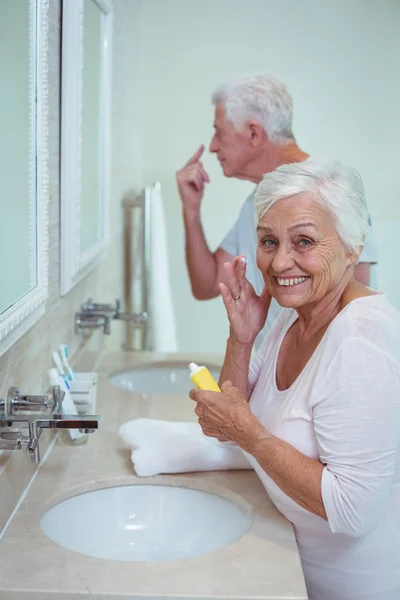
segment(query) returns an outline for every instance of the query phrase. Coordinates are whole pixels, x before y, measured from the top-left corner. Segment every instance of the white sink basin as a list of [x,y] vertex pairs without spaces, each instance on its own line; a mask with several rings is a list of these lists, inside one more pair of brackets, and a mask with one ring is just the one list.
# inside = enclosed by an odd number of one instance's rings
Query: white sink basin
[[134,485],[100,489],[72,497],[52,507],[41,519],[41,527],[45,534],[59,545],[82,554],[103,559],[126,561],[167,561],[197,556],[223,548],[241,537],[251,527],[252,517],[237,505],[223,497],[193,489],[156,485]]
[[[195,387],[189,378],[189,370],[188,363],[184,362],[163,362],[161,363],[148,364],[130,370],[112,375],[109,379],[114,386],[127,390],[150,394],[173,395],[184,395],[188,394],[189,390]],[[218,382],[220,369],[213,365],[206,364],[213,376]]]

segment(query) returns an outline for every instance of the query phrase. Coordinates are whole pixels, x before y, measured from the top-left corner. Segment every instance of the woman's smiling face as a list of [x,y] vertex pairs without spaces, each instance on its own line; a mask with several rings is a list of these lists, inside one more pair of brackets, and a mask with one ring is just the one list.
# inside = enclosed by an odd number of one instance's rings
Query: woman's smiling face
[[257,264],[262,273],[267,289],[281,306],[295,308],[318,302],[341,283],[350,265],[354,264],[358,258],[349,254],[338,235],[331,214],[308,194],[300,194],[277,201],[258,222],[257,232],[258,236]]

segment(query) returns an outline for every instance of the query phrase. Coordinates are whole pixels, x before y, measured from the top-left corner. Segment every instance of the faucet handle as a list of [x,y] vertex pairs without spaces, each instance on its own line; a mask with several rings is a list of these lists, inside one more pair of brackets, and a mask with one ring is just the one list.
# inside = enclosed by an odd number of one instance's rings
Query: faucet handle
[[95,302],[90,298],[81,305],[81,311],[89,313],[96,315],[107,313],[114,313],[117,309],[117,307],[110,303],[99,303]]
[[92,298],[88,298],[86,301],[81,304],[81,310],[83,311],[90,310],[90,307],[92,307]]
[[21,395],[18,388],[14,386],[11,386],[8,391],[6,400],[1,402],[1,408],[6,415],[17,415],[21,411],[39,412],[47,410],[49,408],[48,401],[48,397],[43,395]]
[[75,314],[75,331],[78,335],[83,329],[93,329],[102,328],[105,334],[110,334],[110,325],[111,317],[110,312],[84,311]]
[[53,414],[61,414],[62,410],[62,404],[65,396],[65,392],[61,389],[59,385],[56,385],[52,387],[53,404],[52,408]]

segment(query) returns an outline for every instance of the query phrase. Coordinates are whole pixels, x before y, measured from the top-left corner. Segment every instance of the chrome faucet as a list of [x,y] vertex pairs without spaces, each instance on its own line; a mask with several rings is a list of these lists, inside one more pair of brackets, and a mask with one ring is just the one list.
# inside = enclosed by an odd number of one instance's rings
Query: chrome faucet
[[[65,394],[58,385],[52,388],[52,403],[47,396],[21,396],[17,387],[10,387],[6,400],[0,400],[0,439],[6,442],[0,445],[0,450],[19,449],[26,445],[28,455],[30,453],[32,462],[40,462],[39,440],[43,429],[77,429],[85,433],[92,433],[98,429],[99,415],[86,415],[82,416],[72,415],[62,415],[62,404]],[[8,427],[28,428],[28,435],[24,435],[21,431],[2,431]],[[41,411],[51,409],[51,413],[47,418]]]
[[6,400],[0,400],[0,414],[5,414],[14,416],[24,411],[39,412],[51,409],[53,413],[57,414],[61,413],[61,406],[65,394],[61,390],[59,386],[55,386],[52,391],[52,402],[50,402],[48,396],[42,395],[21,395],[18,388],[14,386],[11,386],[8,391]]
[[94,303],[90,297],[86,302],[81,305],[81,310],[86,311],[92,313],[96,313],[100,312],[101,313],[112,314],[116,311],[120,310],[121,302],[119,299],[117,299],[115,305],[108,303]]
[[111,320],[130,321],[138,325],[146,324],[148,317],[146,312],[134,313],[121,312],[121,301],[117,299],[115,304],[94,303],[90,298],[86,302],[81,305],[81,311],[75,314],[75,329],[77,333],[84,329],[90,329],[102,327],[105,334],[111,334],[110,325]]
[[30,453],[32,462],[40,462],[39,439],[44,428],[45,429],[79,429],[80,432],[85,433],[94,433],[98,428],[99,417],[94,415],[86,416],[80,416],[66,415],[57,417],[55,415],[51,418],[44,419],[40,417],[29,420],[29,442],[27,448],[29,455]]
[[111,319],[110,316],[104,313],[95,313],[87,311],[83,311],[75,313],[75,332],[78,333],[85,329],[92,329],[103,328],[104,334],[108,335],[111,333],[110,328],[110,323]]

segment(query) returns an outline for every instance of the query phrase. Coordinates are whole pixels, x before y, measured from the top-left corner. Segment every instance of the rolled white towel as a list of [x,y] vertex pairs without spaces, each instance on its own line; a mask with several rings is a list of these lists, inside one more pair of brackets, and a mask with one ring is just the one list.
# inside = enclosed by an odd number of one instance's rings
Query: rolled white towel
[[120,427],[119,433],[126,446],[133,448],[131,458],[137,476],[151,476],[159,474],[218,470],[253,469],[241,449],[235,445],[229,445],[204,435],[198,423],[182,422],[173,422],[160,420],[141,418],[126,423]]

